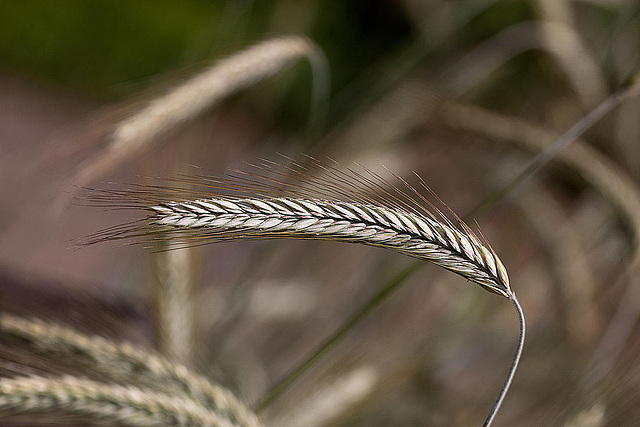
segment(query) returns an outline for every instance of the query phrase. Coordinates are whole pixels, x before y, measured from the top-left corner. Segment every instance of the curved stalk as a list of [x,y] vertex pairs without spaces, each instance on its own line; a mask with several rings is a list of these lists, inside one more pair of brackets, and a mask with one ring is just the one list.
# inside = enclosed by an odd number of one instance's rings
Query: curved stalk
[[519,343],[513,360],[505,382],[498,397],[485,421],[483,425],[485,427],[489,427],[493,421],[494,418],[500,408],[514,378],[523,350],[524,345],[526,328],[524,314],[521,306],[514,293],[513,292],[510,299],[517,311],[520,323],[520,334]]

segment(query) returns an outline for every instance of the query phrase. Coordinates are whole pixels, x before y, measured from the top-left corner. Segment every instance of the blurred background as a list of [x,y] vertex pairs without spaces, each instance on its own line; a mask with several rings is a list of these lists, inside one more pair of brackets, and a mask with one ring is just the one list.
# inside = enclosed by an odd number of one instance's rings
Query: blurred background
[[[136,218],[136,213],[86,208],[74,202],[77,186],[104,187],[108,182],[131,183],[183,173],[219,172],[264,158],[287,164],[279,155],[329,157],[348,167],[356,162],[378,168],[381,163],[399,176],[411,178],[415,170],[452,209],[463,217],[517,175],[531,158],[628,82],[638,70],[640,47],[640,3],[633,0],[556,0],[250,1],[43,1],[0,2],[0,309],[65,323],[86,332],[149,346],[209,375],[255,403],[413,260],[381,249],[327,242],[283,240],[222,243],[188,250],[183,261],[167,260],[182,251],[155,254],[141,247],[109,242],[77,249],[72,242],[98,230]],[[522,364],[495,425],[631,426],[640,424],[640,365],[639,361],[640,267],[637,243],[640,232],[640,98],[628,98],[513,193],[473,215],[504,263],[527,316],[529,328]],[[407,277],[402,284],[260,414],[274,425],[448,426],[480,425],[500,390],[516,345],[519,325],[511,304],[450,273],[426,263]],[[330,97],[313,99],[313,83],[328,76],[302,58],[166,132],[138,150],[104,161],[115,126],[155,99],[219,60],[268,38],[289,34],[306,35],[327,58],[331,84]],[[165,324],[167,297],[159,283],[173,261],[185,282],[184,333],[176,338]]]

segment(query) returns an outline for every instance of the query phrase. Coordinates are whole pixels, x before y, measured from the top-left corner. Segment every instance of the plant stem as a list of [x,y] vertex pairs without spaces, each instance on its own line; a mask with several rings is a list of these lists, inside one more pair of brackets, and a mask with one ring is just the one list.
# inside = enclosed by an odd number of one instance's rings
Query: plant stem
[[511,300],[517,311],[520,323],[520,334],[519,343],[506,380],[496,401],[493,406],[483,425],[485,427],[489,427],[501,406],[506,395],[509,389],[519,363],[523,350],[524,345],[526,328],[524,314],[521,306],[514,293],[513,295],[512,293]]

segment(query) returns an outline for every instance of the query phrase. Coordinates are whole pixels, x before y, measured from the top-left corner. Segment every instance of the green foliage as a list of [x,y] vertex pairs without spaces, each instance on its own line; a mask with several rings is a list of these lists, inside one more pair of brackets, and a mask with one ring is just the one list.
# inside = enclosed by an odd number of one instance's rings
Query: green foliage
[[25,0],[18,2],[0,2],[0,62],[17,72],[79,88],[97,95],[112,95],[115,86],[123,82],[140,79],[205,58],[210,54],[211,40],[220,19],[220,9],[215,2],[193,1],[157,1],[116,2],[101,0],[88,2],[72,0],[52,1]]

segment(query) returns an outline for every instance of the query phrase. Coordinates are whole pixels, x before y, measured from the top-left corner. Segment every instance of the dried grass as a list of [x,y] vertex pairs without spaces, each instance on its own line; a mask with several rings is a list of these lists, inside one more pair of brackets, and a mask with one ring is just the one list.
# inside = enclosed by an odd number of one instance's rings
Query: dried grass
[[[637,249],[640,241],[640,193],[633,179],[611,161],[583,140],[579,140],[557,153],[556,160],[564,163],[575,169],[586,179],[623,214],[633,233],[635,259],[640,260]],[[528,150],[536,152],[544,150],[560,137],[558,133],[543,126],[520,118],[507,116],[475,106],[454,102],[448,102],[439,110],[446,124],[454,128],[480,133],[500,141],[516,144]]]
[[161,354],[181,364],[188,365],[192,362],[196,341],[196,329],[194,320],[197,316],[195,299],[196,291],[196,279],[194,275],[194,250],[190,248],[172,248],[180,243],[168,241],[165,244],[166,250],[153,254],[151,261],[152,276],[149,285],[152,298],[152,307],[155,319],[154,324],[156,328],[157,340],[157,346]]
[[374,392],[380,381],[380,374],[374,367],[363,366],[344,374],[339,378],[325,384],[319,389],[296,405],[290,413],[283,414],[271,422],[269,425],[287,427],[306,426],[310,427],[325,426],[333,420],[343,415]]
[[445,72],[441,83],[457,97],[476,86],[509,60],[522,53],[534,49],[546,51],[552,56],[570,80],[586,110],[605,98],[607,93],[605,81],[595,61],[577,33],[570,27],[559,23],[544,21],[531,21],[514,24],[487,40],[461,58]]

